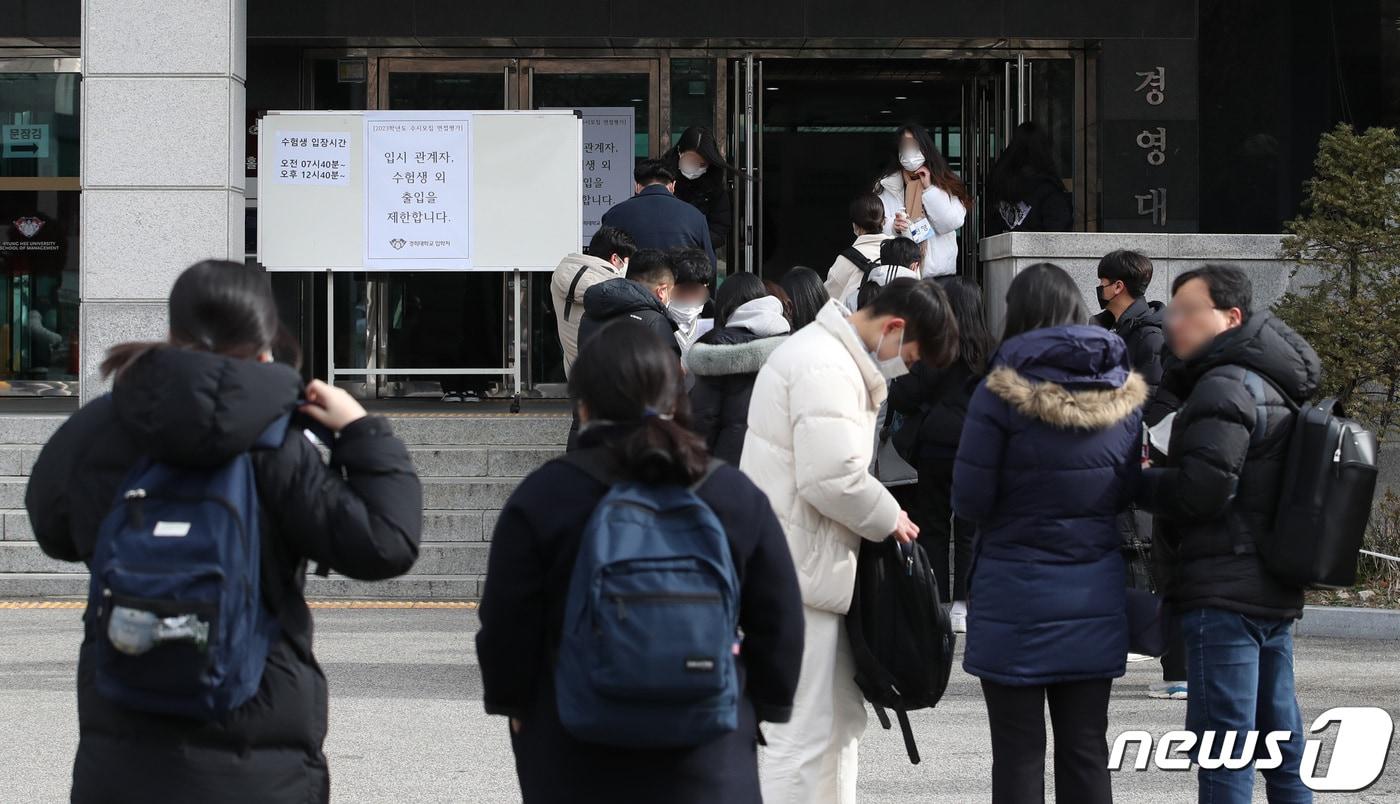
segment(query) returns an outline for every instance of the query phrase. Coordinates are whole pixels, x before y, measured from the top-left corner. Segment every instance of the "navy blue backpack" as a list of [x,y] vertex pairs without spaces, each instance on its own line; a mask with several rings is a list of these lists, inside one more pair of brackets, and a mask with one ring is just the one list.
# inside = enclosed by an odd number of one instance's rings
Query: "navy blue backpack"
[[725,533],[714,512],[695,494],[721,462],[713,460],[704,477],[690,487],[612,482],[597,450],[580,450],[562,459],[611,486],[584,527],[567,595],[564,625],[554,677],[560,721],[570,735],[587,742],[631,748],[673,748],[699,745],[737,729],[739,690],[737,670],[739,585]]
[[[113,506],[101,524],[90,570],[89,610],[97,613],[96,688],[103,697],[130,709],[210,720],[219,719],[251,698],[258,689],[270,647],[280,632],[277,618],[264,601],[261,585],[261,514],[251,456],[245,452],[214,468],[168,466],[143,457],[123,482]],[[253,448],[275,448],[285,440],[290,417],[283,416],[265,431]]]

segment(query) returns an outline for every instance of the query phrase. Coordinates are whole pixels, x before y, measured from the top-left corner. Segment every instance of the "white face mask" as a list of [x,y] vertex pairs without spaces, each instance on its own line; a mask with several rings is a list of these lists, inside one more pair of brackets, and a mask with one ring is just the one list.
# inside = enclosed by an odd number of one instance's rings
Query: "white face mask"
[[704,303],[680,303],[673,301],[668,306],[668,313],[671,319],[678,325],[687,330],[694,326],[704,307]]
[[893,357],[883,360],[878,356],[886,334],[882,333],[876,347],[869,355],[876,365],[877,369],[886,380],[894,380],[907,374],[909,370],[902,357],[903,337],[904,330],[900,329],[900,347]]
[[899,162],[904,169],[913,172],[925,164],[925,158],[921,151],[917,150],[909,150],[907,151],[902,151],[899,156]]
[[705,174],[708,166],[704,165],[696,166],[689,165],[681,162],[680,169],[681,174],[688,180],[694,180],[699,178]]

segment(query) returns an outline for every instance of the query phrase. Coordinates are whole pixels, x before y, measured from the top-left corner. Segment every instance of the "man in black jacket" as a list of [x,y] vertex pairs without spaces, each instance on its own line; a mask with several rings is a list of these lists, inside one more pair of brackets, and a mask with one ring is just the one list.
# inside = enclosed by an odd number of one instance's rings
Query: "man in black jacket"
[[1163,370],[1162,358],[1165,342],[1163,331],[1165,306],[1160,302],[1150,302],[1143,298],[1153,277],[1153,266],[1149,258],[1141,252],[1115,249],[1099,261],[1097,273],[1099,281],[1097,296],[1102,312],[1093,320],[1119,335],[1127,343],[1129,359],[1133,369],[1143,376],[1149,387],[1149,397],[1160,382]]
[[[1098,264],[1097,274],[1099,282],[1096,294],[1102,312],[1094,317],[1095,322],[1119,335],[1126,343],[1131,366],[1148,384],[1150,401],[1155,395],[1162,378],[1164,362],[1171,355],[1165,348],[1163,303],[1143,299],[1153,277],[1153,263],[1144,253],[1130,250],[1115,250],[1105,255]],[[1119,513],[1119,524],[1130,564],[1130,584],[1135,588],[1145,587],[1152,571],[1141,558],[1146,555],[1152,532],[1152,517],[1139,509],[1135,508]],[[1183,700],[1187,697],[1187,688],[1184,647],[1178,630],[1173,626],[1167,650],[1161,657],[1162,681],[1153,683],[1148,688],[1148,697]],[[1144,422],[1150,427],[1178,405],[1159,410],[1149,402],[1144,411]]]
[[[681,358],[681,346],[675,335],[678,327],[667,312],[675,284],[675,270],[670,257],[664,252],[654,249],[644,249],[636,252],[628,262],[626,277],[607,280],[591,286],[584,295],[584,314],[578,329],[578,348],[581,355],[591,337],[607,323],[623,318],[641,322]],[[579,427],[578,413],[575,409],[567,441],[566,451],[574,449]]]
[[[1167,318],[1172,351],[1181,359],[1163,378],[1163,390],[1185,401],[1172,422],[1165,466],[1145,471],[1143,503],[1160,516],[1159,560],[1165,560],[1169,599],[1181,618],[1186,647],[1189,685],[1186,725],[1193,732],[1237,733],[1233,757],[1239,755],[1246,731],[1292,731],[1282,750],[1282,766],[1264,771],[1270,801],[1311,802],[1311,795],[1298,776],[1305,735],[1294,689],[1291,630],[1303,607],[1303,591],[1271,577],[1254,550],[1255,537],[1270,528],[1297,405],[1318,390],[1321,368],[1316,352],[1295,332],[1268,312],[1251,313],[1252,289],[1246,274],[1231,265],[1208,265],[1177,277]],[[1238,770],[1202,768],[1198,773],[1201,802],[1250,802],[1254,780],[1252,766]]]

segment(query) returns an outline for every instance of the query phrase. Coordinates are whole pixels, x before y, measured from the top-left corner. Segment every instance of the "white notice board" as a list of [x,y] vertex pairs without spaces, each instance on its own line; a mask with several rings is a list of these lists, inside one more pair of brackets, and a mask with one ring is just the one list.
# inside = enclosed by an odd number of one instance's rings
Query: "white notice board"
[[581,243],[586,246],[600,227],[602,215],[615,204],[632,197],[634,191],[635,109],[630,107],[580,107],[583,123],[582,172],[582,222]]
[[582,122],[572,110],[499,111],[268,112],[259,126],[259,164],[272,167],[259,181],[258,258],[268,270],[411,270],[552,271],[565,254],[578,251],[582,219]]

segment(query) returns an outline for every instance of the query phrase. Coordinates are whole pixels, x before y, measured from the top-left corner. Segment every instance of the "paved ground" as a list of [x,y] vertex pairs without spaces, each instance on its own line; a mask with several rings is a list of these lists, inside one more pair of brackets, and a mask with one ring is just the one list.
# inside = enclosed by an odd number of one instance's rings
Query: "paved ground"
[[[332,682],[331,731],[327,744],[336,801],[489,804],[519,800],[504,722],[481,712],[480,681],[471,644],[476,614],[463,610],[340,610],[317,610],[317,651]],[[80,635],[78,610],[0,610],[0,802],[22,804],[66,801],[68,772],[76,738],[72,667]],[[989,800],[990,759],[983,703],[974,680],[957,670],[947,696],[936,712],[916,713],[913,722],[925,762],[910,766],[897,731],[883,733],[873,719],[861,752],[861,789],[864,802],[979,802]],[[1297,667],[1305,720],[1337,705],[1381,705],[1400,721],[1400,665],[1396,643],[1309,638],[1299,641]],[[1155,677],[1153,662],[1131,665],[1128,676],[1114,687],[1109,734],[1132,728],[1161,733],[1181,726],[1184,703],[1148,700],[1139,693]],[[1194,800],[1194,779],[1190,774],[1150,771],[1114,774],[1115,795],[1119,802],[1177,804]],[[1362,794],[1318,796],[1320,802],[1400,802],[1400,739],[1395,739],[1385,775],[1378,784]]]

